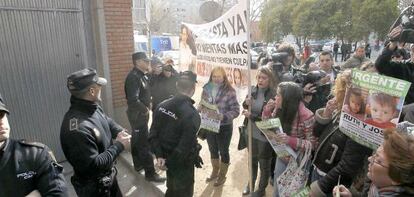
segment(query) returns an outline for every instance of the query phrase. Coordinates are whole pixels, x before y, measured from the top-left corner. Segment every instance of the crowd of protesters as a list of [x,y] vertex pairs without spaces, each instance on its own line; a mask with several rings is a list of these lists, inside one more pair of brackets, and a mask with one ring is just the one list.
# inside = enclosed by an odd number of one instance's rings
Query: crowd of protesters
[[[352,90],[350,101],[344,105],[345,93],[351,86],[351,69],[359,69],[401,79],[414,83],[414,44],[410,45],[410,54],[405,49],[405,43],[391,41],[385,44],[384,49],[375,62],[371,62],[371,47],[367,45],[357,46],[353,55],[348,56],[349,46],[342,43],[343,64],[335,65],[340,44],[334,43],[333,53],[324,51],[320,53],[317,62],[312,59],[310,47],[306,44],[303,65],[297,65],[295,49],[289,44],[280,45],[275,54],[261,59],[252,91],[240,106],[235,90],[222,67],[216,67],[212,70],[208,81],[203,87],[201,98],[206,103],[217,106],[218,112],[211,115],[221,122],[218,133],[207,132],[206,136],[212,170],[206,182],[214,182],[215,188],[224,185],[231,160],[229,148],[234,129],[233,120],[241,114],[245,117],[244,126],[251,122],[279,117],[284,133],[275,134],[275,140],[293,150],[299,157],[306,158],[311,164],[307,181],[310,196],[314,197],[335,195],[346,196],[414,196],[414,136],[408,131],[414,121],[414,84],[410,89],[405,99],[402,115],[397,128],[385,129],[383,144],[375,151],[358,143],[339,130],[339,118],[343,109],[356,114],[361,110],[360,92]],[[122,196],[116,179],[117,171],[114,165],[116,159],[123,150],[130,148],[135,171],[145,170],[145,180],[155,182],[167,182],[166,196],[193,196],[194,180],[194,167],[202,167],[203,161],[199,154],[201,147],[197,139],[201,119],[199,113],[205,110],[201,104],[195,104],[191,97],[195,94],[197,75],[191,71],[177,72],[172,61],[163,62],[154,56],[151,60],[142,51],[132,54],[132,68],[125,81],[125,94],[128,106],[127,117],[133,130],[129,132],[106,115],[99,105],[102,86],[106,85],[106,80],[98,76],[94,69],[84,69],[70,74],[67,79],[67,87],[71,95],[71,105],[63,120],[61,130],[61,143],[64,154],[75,170],[71,181],[78,196]],[[9,139],[9,128],[7,116],[11,113],[0,96],[0,181],[0,193],[7,195],[37,193],[45,195],[67,196],[67,187],[61,172],[63,168],[57,164],[44,145]],[[252,185],[247,184],[242,195],[264,196],[269,180],[273,188],[273,197],[286,196],[280,179],[293,157],[276,155],[267,139],[256,125],[252,124],[252,146],[247,148],[252,154]],[[25,184],[30,190],[22,190],[16,193],[9,186],[11,182],[21,185]],[[156,168],[168,171],[166,179],[157,174]],[[15,170],[26,179],[33,179],[32,184],[22,182]],[[395,28],[389,35],[390,39],[401,32],[401,28]],[[17,155],[26,165],[14,162],[11,154]],[[154,112],[152,124],[148,125],[150,111]],[[33,155],[45,161],[38,164]],[[255,184],[259,171],[260,177],[258,185]]]

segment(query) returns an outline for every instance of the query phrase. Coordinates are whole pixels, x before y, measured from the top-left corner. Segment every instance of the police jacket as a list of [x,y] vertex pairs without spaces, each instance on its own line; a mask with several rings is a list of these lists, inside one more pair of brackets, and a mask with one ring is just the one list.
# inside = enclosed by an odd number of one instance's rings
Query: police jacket
[[121,143],[116,141],[113,143],[112,139],[116,138],[117,134],[124,129],[110,118],[104,114],[103,110],[97,103],[80,99],[72,96],[70,110],[65,114],[61,129],[60,138],[63,151],[70,164],[73,166],[76,177],[83,179],[96,179],[111,173],[112,168],[115,160],[124,149],[124,147]]
[[133,110],[139,112],[146,113],[149,107],[150,107],[151,97],[150,91],[149,80],[147,76],[141,71],[138,68],[134,67],[129,73],[126,78],[124,88],[126,96],[128,107],[129,110]]
[[411,82],[411,85],[404,102],[406,105],[409,104],[414,103],[414,62],[408,61],[409,60],[401,61],[391,61],[391,57],[394,51],[388,49],[388,47],[385,47],[382,53],[377,59],[375,63],[376,68],[379,73],[388,76],[393,77]]
[[195,152],[197,141],[196,134],[200,125],[200,116],[197,110],[193,107],[194,101],[189,97],[178,93],[177,95],[160,103],[153,115],[153,122],[150,129],[149,140],[153,151],[157,158],[166,158],[167,160],[174,158],[179,158],[184,160],[188,159],[191,154]]
[[10,196],[17,197],[26,196],[34,190],[38,190],[42,196],[67,196],[67,190],[65,181],[62,172],[63,168],[58,164],[57,164],[48,147],[39,143],[29,143],[22,140],[18,141],[16,140],[8,139],[5,143],[4,148],[0,152],[0,196]]
[[353,180],[362,169],[367,156],[371,154],[371,149],[359,144],[344,134],[339,129],[339,115],[336,115],[333,120],[323,119],[320,115],[324,109],[318,109],[315,115],[316,122],[314,130],[314,135],[319,138],[318,141],[318,146],[315,152],[313,163],[319,170],[326,174],[325,176],[318,180],[318,185],[323,193],[331,193],[333,188],[337,185],[339,175],[341,175],[341,184],[342,184],[348,187],[352,184]]

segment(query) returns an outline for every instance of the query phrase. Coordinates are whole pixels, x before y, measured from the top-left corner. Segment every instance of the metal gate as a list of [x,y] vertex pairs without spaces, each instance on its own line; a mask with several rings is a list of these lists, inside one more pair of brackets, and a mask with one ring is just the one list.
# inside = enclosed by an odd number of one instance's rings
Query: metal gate
[[25,139],[42,142],[51,148],[59,161],[65,160],[61,150],[59,137],[61,121],[69,106],[69,94],[66,87],[66,76],[73,71],[95,64],[90,17],[90,0],[0,0],[0,90],[11,113],[9,117],[11,128],[11,137],[17,139]]

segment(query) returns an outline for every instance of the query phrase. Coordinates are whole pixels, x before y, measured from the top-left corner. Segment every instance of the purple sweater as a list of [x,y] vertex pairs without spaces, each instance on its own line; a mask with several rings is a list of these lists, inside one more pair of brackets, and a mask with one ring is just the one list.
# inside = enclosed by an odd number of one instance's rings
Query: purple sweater
[[236,92],[234,88],[228,88],[225,90],[222,85],[218,89],[217,94],[214,99],[213,97],[212,99],[212,92],[213,86],[212,82],[208,82],[203,88],[202,97],[202,99],[211,104],[213,104],[217,105],[219,110],[220,114],[223,114],[223,120],[221,121],[221,125],[225,125],[232,124],[233,119],[234,119],[239,116],[240,112],[240,106],[237,99]]

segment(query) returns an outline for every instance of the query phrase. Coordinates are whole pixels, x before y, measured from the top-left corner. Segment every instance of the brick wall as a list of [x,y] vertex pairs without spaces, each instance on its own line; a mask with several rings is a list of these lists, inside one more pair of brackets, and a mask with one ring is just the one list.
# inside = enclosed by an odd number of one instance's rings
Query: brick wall
[[104,10],[108,55],[112,88],[113,105],[115,108],[126,105],[124,89],[124,81],[127,74],[132,68],[131,54],[133,53],[134,49],[133,33],[132,10],[131,11],[132,4],[132,0],[104,0]]

